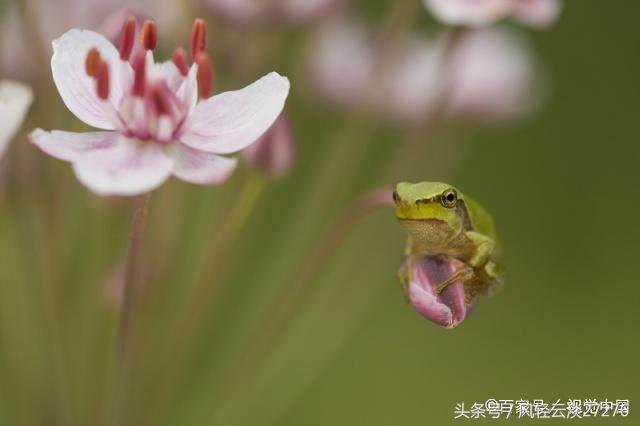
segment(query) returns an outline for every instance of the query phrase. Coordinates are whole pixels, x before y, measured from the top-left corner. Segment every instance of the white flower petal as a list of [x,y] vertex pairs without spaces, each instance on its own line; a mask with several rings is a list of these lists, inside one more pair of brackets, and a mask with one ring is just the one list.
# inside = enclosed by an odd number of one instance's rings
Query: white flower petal
[[124,85],[129,83],[132,76],[132,70],[129,64],[120,60],[118,51],[108,40],[101,35],[92,31],[72,29],[53,42],[54,53],[51,62],[53,78],[57,88],[65,104],[79,119],[94,127],[111,130],[116,127],[112,114],[108,113],[96,93],[95,81],[86,74],[85,62],[88,51],[93,47],[97,48],[103,60],[108,62],[110,69],[110,83],[109,102],[117,111],[123,94]]
[[33,98],[33,91],[27,86],[17,82],[6,80],[0,81],[0,156],[4,153],[11,139],[15,134],[19,128],[28,110]]
[[73,168],[79,180],[93,192],[99,195],[115,195],[128,196],[141,194],[151,191],[161,185],[171,174],[174,164],[174,160],[167,156],[160,145],[153,143],[146,143],[123,138],[118,141],[108,148],[89,152],[83,155],[73,163]]
[[204,151],[221,154],[236,152],[250,145],[270,127],[282,111],[290,86],[288,79],[272,72],[241,90],[226,92],[212,97],[205,101],[198,103],[185,124],[185,130],[180,140],[193,148]]
[[80,133],[60,131],[55,130],[50,132],[45,131],[41,129],[35,129],[29,136],[31,141],[46,153],[58,159],[71,162],[76,160],[83,154],[96,150],[101,150],[111,147],[120,137],[117,133],[109,131]]
[[204,185],[219,184],[223,183],[231,174],[235,168],[237,160],[193,149],[185,145],[178,143],[174,149],[173,154],[176,162],[172,173],[177,177],[183,180],[191,183]]

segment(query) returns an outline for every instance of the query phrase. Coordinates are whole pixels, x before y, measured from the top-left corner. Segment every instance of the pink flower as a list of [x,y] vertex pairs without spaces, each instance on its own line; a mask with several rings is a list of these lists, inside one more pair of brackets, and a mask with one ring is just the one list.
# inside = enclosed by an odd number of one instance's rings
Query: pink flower
[[30,88],[24,84],[13,81],[3,80],[0,83],[0,156],[4,154],[10,142],[22,123],[33,98],[33,94]]
[[338,9],[345,0],[204,0],[204,4],[210,8],[218,15],[231,22],[241,24],[268,24],[272,23],[303,24],[323,17]]
[[[29,80],[39,77],[41,59],[37,53],[48,54],[48,43],[71,27],[79,27],[96,30],[112,41],[116,41],[123,22],[128,16],[147,17],[142,11],[153,9],[155,18],[161,27],[173,29],[179,24],[181,10],[179,3],[171,0],[30,0],[29,7],[36,12],[28,16],[28,22],[16,2],[3,2],[6,7],[5,13],[0,13],[0,70],[5,74]],[[41,45],[43,49],[34,48],[33,42]],[[30,30],[35,26],[37,31]]]
[[526,45],[513,32],[497,28],[467,30],[452,47],[453,51],[445,52],[446,44],[443,37],[431,38],[413,33],[400,39],[388,40],[381,44],[375,31],[349,20],[341,20],[332,23],[321,30],[311,46],[309,60],[312,89],[322,99],[343,108],[364,110],[394,122],[420,123],[426,120],[444,104],[447,115],[454,118],[460,117],[486,121],[506,120],[519,117],[530,111],[540,99],[536,65]]
[[445,280],[460,268],[465,266],[460,262],[451,258],[444,258],[429,256],[411,257],[407,258],[405,266],[408,270],[409,278],[407,293],[410,302],[414,308],[426,318],[445,328],[455,328],[470,314],[477,301],[477,295],[468,300],[462,281],[453,282],[439,292],[434,291],[434,287]]
[[80,133],[34,130],[30,136],[33,143],[51,156],[70,162],[78,179],[92,191],[101,195],[134,195],[148,192],[158,187],[171,175],[194,184],[220,184],[230,175],[236,164],[236,160],[218,155],[234,153],[245,148],[255,141],[271,126],[282,110],[289,91],[289,80],[273,72],[241,90],[228,92],[209,97],[212,83],[211,63],[206,52],[206,28],[203,21],[197,20],[192,34],[191,57],[196,59],[190,67],[185,52],[177,48],[171,61],[156,63],[152,54],[157,42],[157,30],[153,21],[145,21],[141,31],[141,41],[145,50],[132,59],[133,65],[128,61],[133,49],[133,26],[125,25],[119,49],[96,32],[73,29],[52,43],[54,52],[51,62],[54,81],[65,104],[80,120],[103,131]]
[[296,153],[291,126],[287,115],[283,112],[268,131],[256,142],[243,151],[242,155],[245,161],[253,167],[274,178],[280,178],[286,175],[293,165],[295,159]]
[[423,0],[427,8],[442,22],[452,25],[466,25],[474,27],[489,25],[500,19],[510,16],[519,21],[528,25],[541,28],[551,25],[560,13],[561,5],[560,0]]
[[540,102],[543,96],[543,88],[537,74],[538,69],[525,42],[512,31],[498,28],[491,28],[471,31],[461,39],[451,58],[451,87],[447,107],[448,115],[483,121],[501,121],[521,117],[532,111]]

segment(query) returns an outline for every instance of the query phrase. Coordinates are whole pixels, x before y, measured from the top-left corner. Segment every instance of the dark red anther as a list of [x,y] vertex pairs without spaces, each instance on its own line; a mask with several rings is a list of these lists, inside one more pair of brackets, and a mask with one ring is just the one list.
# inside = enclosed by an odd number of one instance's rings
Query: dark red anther
[[165,115],[169,115],[172,111],[171,103],[169,97],[167,93],[167,88],[161,84],[154,84],[150,90],[151,100],[154,107],[158,116]]
[[204,19],[195,19],[192,30],[190,43],[192,60],[193,58],[194,62],[199,53],[205,51],[207,46],[207,28]]
[[119,49],[120,59],[124,61],[128,61],[130,57],[135,39],[135,33],[137,22],[135,17],[131,16],[126,21],[123,26],[121,33]]
[[181,75],[186,76],[188,73],[189,67],[187,61],[186,53],[184,49],[179,47],[174,50],[172,56],[172,60],[174,64],[178,69],[180,71]]
[[94,47],[88,51],[85,62],[85,70],[88,76],[92,77],[96,77],[96,72],[97,74],[99,64],[102,60],[99,51]]
[[98,97],[103,100],[107,100],[109,96],[110,84],[109,71],[109,67],[108,63],[101,59],[100,61],[95,74],[96,82],[96,88]]
[[197,75],[197,82],[198,84],[200,97],[204,98],[208,98],[210,94],[212,89],[213,79],[213,74],[212,65],[209,57],[206,52],[201,52],[196,56],[195,61],[198,66]]
[[139,52],[134,59],[133,65],[134,75],[134,80],[133,87],[132,91],[134,96],[143,97],[144,95],[146,84],[146,56],[145,52]]
[[142,26],[140,35],[141,39],[141,44],[145,50],[153,50],[157,47],[158,35],[157,27],[155,21],[149,20],[145,20]]

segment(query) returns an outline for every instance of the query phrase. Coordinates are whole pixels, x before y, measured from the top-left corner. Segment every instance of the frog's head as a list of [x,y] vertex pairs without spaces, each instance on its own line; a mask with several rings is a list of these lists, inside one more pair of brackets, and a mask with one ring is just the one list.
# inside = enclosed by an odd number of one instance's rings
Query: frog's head
[[454,230],[460,230],[464,222],[460,211],[457,207],[462,199],[461,193],[453,186],[445,183],[435,182],[408,183],[403,182],[397,185],[393,195],[395,205],[396,215],[399,220],[414,221],[437,221],[442,222]]

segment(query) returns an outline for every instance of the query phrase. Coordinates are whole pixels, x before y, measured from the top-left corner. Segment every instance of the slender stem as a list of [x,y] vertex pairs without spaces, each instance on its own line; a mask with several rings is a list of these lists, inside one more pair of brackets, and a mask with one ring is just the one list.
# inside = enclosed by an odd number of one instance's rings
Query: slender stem
[[126,353],[127,343],[130,331],[130,326],[133,306],[140,273],[142,258],[144,236],[145,232],[150,194],[146,194],[135,197],[134,201],[134,208],[130,238],[126,264],[126,268],[124,281],[123,296],[119,319],[119,324],[116,350],[117,348],[119,358],[122,360]]

